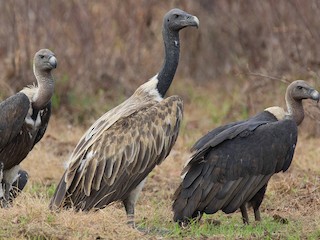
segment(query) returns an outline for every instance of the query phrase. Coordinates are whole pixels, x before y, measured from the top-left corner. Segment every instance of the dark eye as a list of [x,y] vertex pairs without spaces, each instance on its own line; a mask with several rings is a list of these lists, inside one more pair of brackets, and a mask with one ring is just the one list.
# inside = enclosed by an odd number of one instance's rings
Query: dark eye
[[300,91],[303,87],[301,86],[297,86],[297,87]]
[[180,16],[177,14],[175,14],[174,17],[177,18]]
[[39,56],[42,60],[44,57],[44,55],[39,55]]

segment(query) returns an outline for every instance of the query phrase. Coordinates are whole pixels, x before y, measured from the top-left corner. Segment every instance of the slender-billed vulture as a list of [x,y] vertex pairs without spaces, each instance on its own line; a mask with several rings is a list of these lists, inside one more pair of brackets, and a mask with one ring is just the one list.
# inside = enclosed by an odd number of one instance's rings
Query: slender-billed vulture
[[273,174],[287,170],[291,163],[297,141],[297,126],[303,121],[304,113],[302,99],[311,99],[319,101],[319,93],[304,81],[298,80],[288,86],[285,97],[287,106],[287,112],[279,107],[270,107],[248,120],[231,123],[217,128],[211,131],[197,141],[192,148],[193,154],[182,173],[184,177],[174,196],[173,210],[174,214],[174,220],[185,226],[193,218],[201,218],[203,213],[212,214],[220,210],[228,214],[234,212],[240,208],[244,223],[249,223],[246,207],[247,202],[253,208],[256,222],[261,220],[259,209],[265,194],[268,182]]
[[28,175],[25,171],[21,170],[19,165],[32,149],[37,142],[42,138],[46,130],[51,111],[51,99],[54,89],[54,80],[51,72],[57,65],[57,60],[53,53],[47,49],[41,49],[35,54],[33,64],[33,69],[37,82],[37,86],[30,86],[25,88],[18,93],[8,98],[0,103],[0,184],[0,195],[2,206],[8,206],[8,201],[12,199],[17,193],[23,189],[28,179]]
[[128,218],[128,224],[134,227],[134,208],[147,176],[155,166],[161,163],[170,152],[177,138],[182,117],[183,105],[182,99],[178,96],[164,97],[174,77],[178,65],[180,48],[179,31],[184,28],[190,26],[198,27],[199,21],[196,17],[178,9],[172,9],[164,16],[163,25],[163,37],[165,49],[165,56],[163,65],[159,73],[138,88],[133,95],[121,104],[107,112],[91,126],[80,140],[69,159],[68,166],[59,183],[50,204],[50,209],[68,208],[72,207],[76,210],[102,209],[115,200],[119,200],[123,202]]

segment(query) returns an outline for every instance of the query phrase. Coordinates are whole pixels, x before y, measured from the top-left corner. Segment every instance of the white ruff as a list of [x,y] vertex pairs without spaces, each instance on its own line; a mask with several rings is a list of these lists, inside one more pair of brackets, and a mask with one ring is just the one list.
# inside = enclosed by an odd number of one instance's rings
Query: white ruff
[[286,114],[283,108],[282,108],[278,106],[274,106],[272,107],[266,108],[265,111],[267,111],[274,115],[277,119],[278,120],[282,120],[284,119]]
[[162,101],[163,99],[160,95],[159,91],[157,90],[158,78],[157,79],[158,74],[157,74],[148,81],[147,82],[143,84],[139,87],[141,90],[146,92],[152,96],[154,96],[156,101]]

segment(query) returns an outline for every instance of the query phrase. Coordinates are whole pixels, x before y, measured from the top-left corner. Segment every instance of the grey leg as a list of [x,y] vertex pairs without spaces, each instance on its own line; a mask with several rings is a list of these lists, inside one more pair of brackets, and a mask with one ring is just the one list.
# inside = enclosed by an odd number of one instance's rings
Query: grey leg
[[140,192],[141,192],[146,180],[146,178],[133,190],[132,190],[127,198],[123,200],[123,203],[126,211],[127,217],[127,224],[133,228],[135,228],[135,219],[134,217],[135,205],[138,199]]
[[258,209],[254,209],[255,222],[256,221],[261,221],[261,218],[259,208]]
[[12,184],[12,188],[10,190],[10,200],[12,200],[17,197],[22,190],[23,190],[26,185],[28,181],[28,174],[27,172],[23,170],[19,170],[17,177],[17,178]]
[[243,223],[245,224],[249,224],[249,219],[245,203],[241,205],[240,208],[242,215]]
[[3,162],[0,162],[0,203],[1,207],[5,207],[6,203],[5,205],[5,192],[3,182],[3,170],[4,166]]
[[4,208],[9,207],[10,191],[10,183],[9,183],[4,180],[3,183],[4,192],[3,201],[3,206]]

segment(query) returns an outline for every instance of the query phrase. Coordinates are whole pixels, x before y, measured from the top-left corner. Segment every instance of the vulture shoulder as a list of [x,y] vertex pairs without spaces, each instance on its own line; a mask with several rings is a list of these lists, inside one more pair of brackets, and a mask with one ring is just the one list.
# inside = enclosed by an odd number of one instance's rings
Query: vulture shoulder
[[[294,149],[297,139],[297,127],[293,120],[287,119],[279,121],[270,112],[263,112],[245,121],[234,124],[215,135],[204,144],[202,148],[198,149],[191,158],[190,163],[198,161],[203,158],[208,158],[210,154],[214,154],[217,150],[222,154],[218,161],[223,161],[224,157],[223,156],[224,152],[228,157],[230,164],[236,163],[235,159],[243,159],[242,161],[259,161],[257,159],[264,159],[264,153],[271,159],[269,160],[284,159],[280,157],[282,152],[288,153],[284,150]],[[230,148],[228,151],[224,148]],[[271,151],[273,151],[267,154],[265,153]],[[234,156],[230,158],[230,154]],[[274,158],[270,157],[274,154]],[[223,151],[218,150],[223,148]],[[259,160],[260,164],[263,161]],[[267,164],[271,164],[269,161]]]
[[[194,159],[197,159],[196,155],[201,155],[208,151],[212,148],[229,139],[229,140],[234,138],[238,136],[239,134],[243,136],[250,134],[259,126],[267,123],[272,122],[278,121],[276,117],[271,113],[267,111],[263,111],[263,112],[256,115],[252,117],[247,120],[230,123],[219,127],[212,130],[202,137],[195,143],[191,149],[194,157],[191,158],[188,163]],[[185,170],[183,170],[183,174],[189,169],[188,164]]]
[[29,98],[23,93],[20,92],[8,98],[0,103],[0,131],[1,135],[0,142],[0,149],[7,145],[10,141],[20,133],[22,126],[25,122],[25,118],[29,110],[30,104]]

